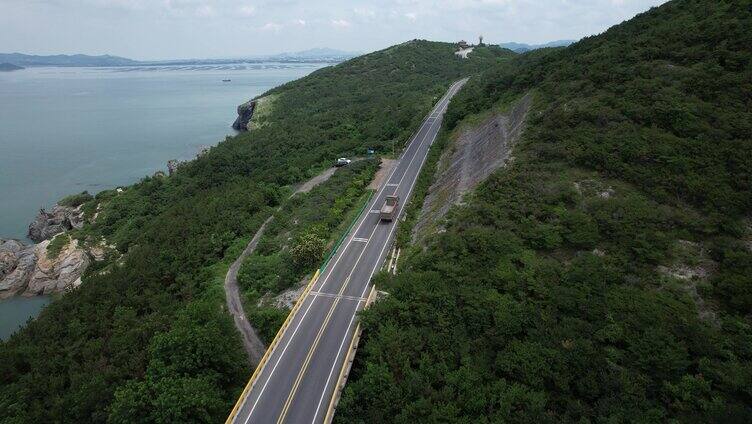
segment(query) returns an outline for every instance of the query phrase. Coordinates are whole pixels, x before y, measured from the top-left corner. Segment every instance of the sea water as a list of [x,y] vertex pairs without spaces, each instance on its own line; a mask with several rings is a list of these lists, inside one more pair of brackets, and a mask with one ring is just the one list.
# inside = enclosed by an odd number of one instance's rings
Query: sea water
[[[159,170],[166,170],[166,162],[171,159],[191,159],[204,147],[214,145],[234,132],[230,126],[235,119],[237,106],[273,87],[304,76],[326,64],[269,62],[225,65],[184,65],[93,68],[59,67],[32,68],[10,72],[0,72],[0,238],[25,239],[28,225],[41,207],[49,207],[64,196],[86,190],[93,194],[102,190],[132,183]],[[46,302],[28,297],[0,301],[0,338],[4,338],[30,317],[36,315]]]

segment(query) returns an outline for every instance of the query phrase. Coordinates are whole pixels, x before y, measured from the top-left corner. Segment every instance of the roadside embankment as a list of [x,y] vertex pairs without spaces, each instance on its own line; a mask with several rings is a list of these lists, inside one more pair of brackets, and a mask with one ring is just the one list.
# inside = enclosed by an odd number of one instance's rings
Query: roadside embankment
[[413,242],[427,235],[441,230],[441,222],[452,206],[461,203],[463,195],[472,190],[495,170],[502,166],[509,160],[512,147],[520,138],[533,97],[529,94],[517,101],[507,113],[493,113],[476,124],[462,128],[439,159],[434,181],[430,187],[412,233]]

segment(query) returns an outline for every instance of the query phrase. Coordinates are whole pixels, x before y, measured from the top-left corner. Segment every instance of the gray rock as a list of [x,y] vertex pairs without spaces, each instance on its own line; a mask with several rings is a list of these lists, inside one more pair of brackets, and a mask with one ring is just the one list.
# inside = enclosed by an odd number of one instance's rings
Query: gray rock
[[0,279],[2,279],[14,269],[18,260],[18,253],[24,248],[23,244],[16,240],[4,240],[0,239]]
[[47,240],[64,231],[74,228],[81,228],[84,222],[83,217],[83,213],[80,206],[76,208],[64,206],[56,205],[49,212],[42,208],[38,215],[29,226],[28,233],[28,237],[32,240],[38,243]]
[[509,112],[502,114],[495,114],[485,119],[478,124],[464,129],[452,142],[451,146],[445,150],[438,163],[434,182],[430,186],[419,216],[413,228],[412,235],[413,241],[422,241],[428,234],[441,233],[444,229],[443,219],[453,205],[462,204],[465,194],[473,190],[494,171],[510,162],[513,158],[510,154],[513,147],[520,138],[527,121],[527,116],[532,104],[532,94],[527,94],[517,102]]
[[72,227],[76,229],[82,228],[84,224],[84,215],[82,209],[83,205],[78,206],[80,207],[75,208],[69,216],[69,221]]
[[238,118],[234,122],[231,127],[239,131],[248,131],[248,126],[253,116],[254,111],[257,104],[255,100],[251,100],[238,106],[237,110],[238,114]]
[[15,240],[4,241],[0,247],[0,267],[2,270],[0,273],[0,298],[6,298],[14,295],[24,290],[27,285],[36,264],[36,257],[34,253],[34,246],[26,246]]
[[72,241],[54,258],[47,257],[47,247],[51,241],[46,240],[39,244],[27,246],[15,240],[0,241],[0,298],[5,298],[18,294],[28,296],[61,292],[78,286],[81,282],[81,276],[89,265],[91,260],[88,254],[78,246],[77,240]]

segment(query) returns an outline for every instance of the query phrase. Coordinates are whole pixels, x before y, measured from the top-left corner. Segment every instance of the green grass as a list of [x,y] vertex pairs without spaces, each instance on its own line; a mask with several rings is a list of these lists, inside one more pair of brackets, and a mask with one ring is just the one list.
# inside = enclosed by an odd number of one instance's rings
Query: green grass
[[58,201],[58,204],[62,206],[74,207],[78,207],[78,206],[87,202],[93,199],[93,196],[86,191],[77,194],[69,195]]
[[58,257],[61,251],[67,247],[71,240],[70,235],[63,233],[54,237],[47,246],[46,251],[48,257],[54,259]]

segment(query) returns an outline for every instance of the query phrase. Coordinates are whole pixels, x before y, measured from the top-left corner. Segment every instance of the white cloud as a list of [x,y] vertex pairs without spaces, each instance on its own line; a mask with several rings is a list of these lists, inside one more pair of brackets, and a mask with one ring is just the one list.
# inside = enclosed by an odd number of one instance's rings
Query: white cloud
[[215,10],[212,6],[208,5],[201,5],[195,9],[195,15],[198,17],[206,18],[207,17],[213,17],[217,15],[216,11]]
[[280,31],[283,27],[283,25],[273,22],[268,22],[261,27],[259,29],[263,31],[271,31],[276,32]]
[[242,5],[238,10],[238,11],[240,15],[245,17],[249,17],[254,15],[256,11],[255,7],[251,5]]
[[373,9],[370,8],[356,7],[353,9],[353,13],[358,16],[369,18],[375,17],[376,13]]
[[347,28],[351,27],[351,23],[348,21],[344,19],[332,19],[330,24],[334,27],[341,28]]
[[[271,53],[298,50],[319,46],[345,50],[372,51],[416,37],[440,41],[475,40],[481,32],[488,43],[512,41],[538,43],[559,39],[575,39],[600,32],[653,6],[664,4],[665,0],[315,0],[138,0],[0,0],[0,50],[44,53],[75,52],[95,54],[110,53],[142,59]],[[258,43],[237,43],[236,40],[256,36]]]

